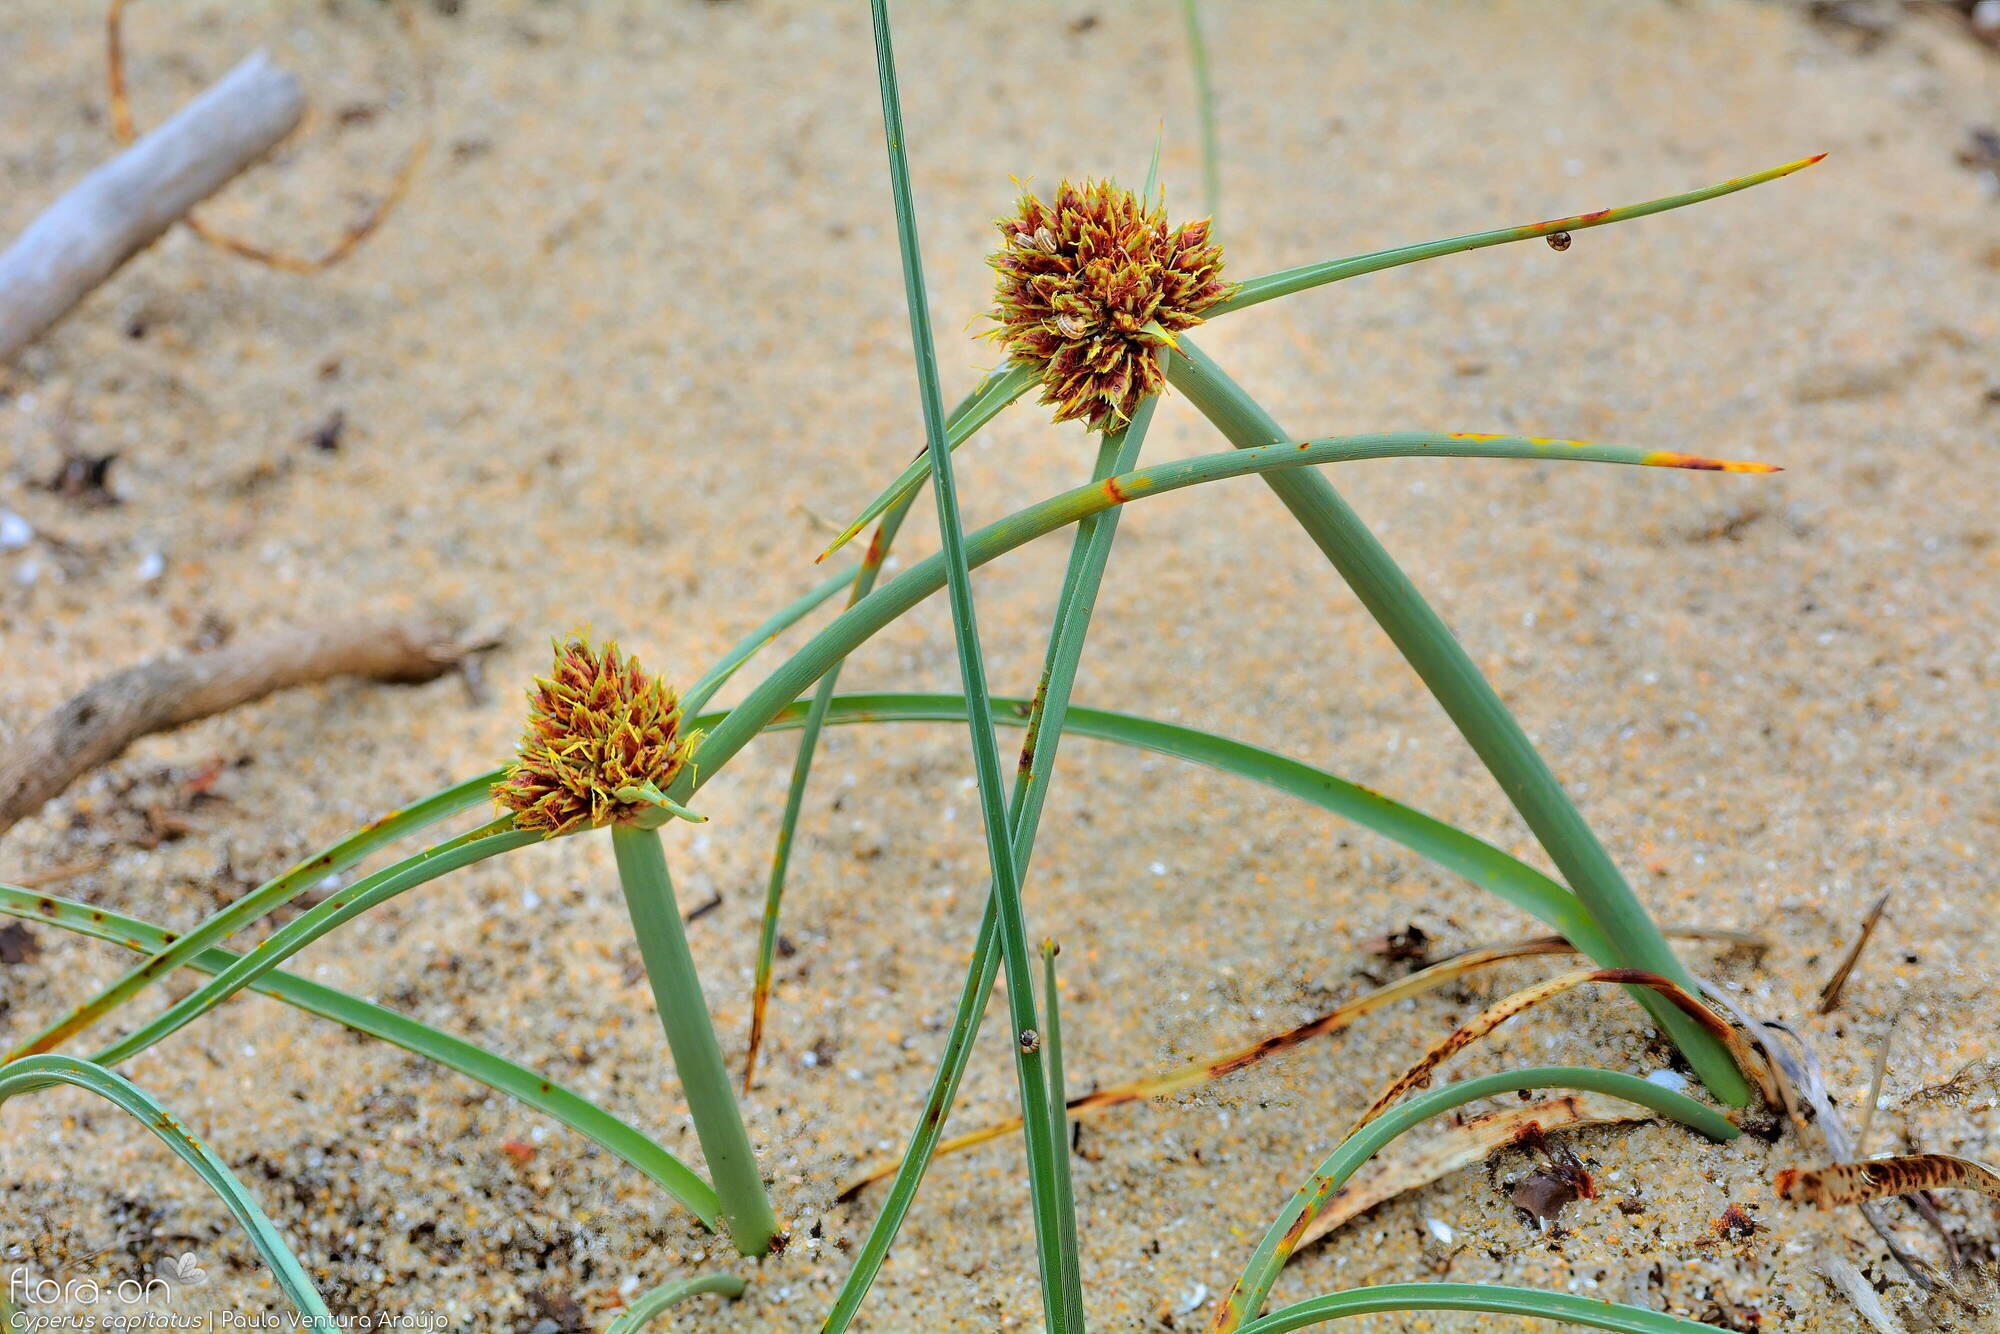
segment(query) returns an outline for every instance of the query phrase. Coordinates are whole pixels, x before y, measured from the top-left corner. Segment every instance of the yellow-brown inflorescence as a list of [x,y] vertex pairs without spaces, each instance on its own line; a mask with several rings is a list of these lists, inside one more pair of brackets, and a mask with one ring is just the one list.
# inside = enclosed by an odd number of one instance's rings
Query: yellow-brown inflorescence
[[1015,215],[997,221],[1004,240],[989,262],[998,275],[995,337],[1013,358],[1039,369],[1045,403],[1057,406],[1056,421],[1083,419],[1095,430],[1115,429],[1127,421],[1142,396],[1163,388],[1158,352],[1178,332],[1200,323],[1200,313],[1235,289],[1221,280],[1222,248],[1210,242],[1206,218],[1169,228],[1163,205],[1150,208],[1135,195],[1104,180],[1076,186],[1065,180],[1057,189],[1053,207],[1024,194]]
[[685,765],[700,733],[682,735],[680,699],[671,688],[646,673],[632,656],[621,658],[615,643],[607,643],[601,652],[580,636],[557,642],[552,676],[538,679],[529,693],[530,713],[517,756],[491,794],[500,805],[515,812],[518,825],[555,837],[585,825],[597,826],[628,821],[656,806],[638,796],[636,789],[664,790]]

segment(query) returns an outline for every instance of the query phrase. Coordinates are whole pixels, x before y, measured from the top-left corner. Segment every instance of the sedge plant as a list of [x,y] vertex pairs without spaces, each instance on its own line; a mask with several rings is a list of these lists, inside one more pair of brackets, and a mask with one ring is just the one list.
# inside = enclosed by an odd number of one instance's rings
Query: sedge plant
[[747,1257],[765,1253],[778,1229],[696,973],[658,828],[671,819],[703,820],[662,791],[684,769],[699,734],[683,731],[682,705],[676,692],[610,643],[599,650],[582,637],[559,642],[551,675],[536,682],[518,755],[491,794],[512,813],[514,826],[553,838],[585,828],[608,829],[632,927],[730,1239]]
[[[1024,198],[1018,218],[1001,222],[999,329],[1016,364],[1028,367],[1059,420],[1077,419],[1101,431],[1130,423],[1135,410],[1159,392],[1159,358],[1193,351],[1178,335],[1228,292],[1220,281],[1221,251],[1209,244],[1205,222],[1172,230],[1139,200],[1102,183],[1089,188],[1060,187],[1053,209]],[[988,903],[1000,907],[1011,1006],[1017,1019],[1034,1006],[1014,974],[1021,970],[1019,869],[1000,827],[999,781],[991,733],[981,720],[985,691],[935,359],[929,331],[886,0],[871,0],[884,121],[926,434],[960,661],[994,881]],[[1321,495],[1287,476],[1280,494],[1432,686],[1440,688],[1412,648],[1471,664],[1405,579],[1393,587],[1401,572],[1328,489]],[[1064,1172],[1052,1170],[1041,1145],[1064,1123],[1064,1088],[1035,1087],[1016,1053],[1046,1328],[1054,1334],[1083,1328],[1073,1206]],[[1288,438],[1273,430],[1254,442],[1243,437],[1269,423],[1240,390],[1215,394],[1204,410],[1238,449],[1277,444]],[[1349,1136],[1359,1160],[1430,1111],[1420,1099],[1400,1124]],[[1747,1101],[1747,1091],[1725,1048],[1704,1075],[1730,1099]],[[1635,900],[1612,907],[1636,909],[1642,928],[1619,916],[1613,926],[1643,940],[1647,931],[1674,968],[1680,965]],[[1480,729],[1470,728],[1440,695],[1487,762],[1492,719],[1479,714]],[[923,1130],[918,1131],[897,1181],[922,1172]],[[1129,498],[1111,477],[1099,488],[1116,503]],[[1735,1133],[1728,1121],[1702,1109],[1712,1131]],[[1587,1086],[1632,1078],[1588,1071]],[[838,1305],[826,1328],[840,1328],[852,1306]],[[884,1210],[875,1232],[897,1223],[893,1210]],[[1539,808],[1516,797],[1532,826]],[[1713,1042],[1712,1033],[1686,1022],[1692,1035]],[[972,988],[986,975],[975,957]],[[1490,687],[1484,688],[1493,708],[1505,715]],[[925,1127],[935,1122],[935,1107],[926,1107]],[[1025,1029],[1019,1047],[1032,1052]],[[1210,365],[1210,381],[1226,379]]]
[[[1799,171],[1816,157],[1661,200],[1318,263],[1236,283],[1206,222],[1169,223],[1154,169],[1136,196],[1105,180],[1060,186],[1048,202],[1029,194],[999,224],[994,334],[1008,360],[947,413],[930,328],[886,1],[872,0],[878,78],[915,363],[923,451],[833,544],[877,525],[867,553],[759,624],[681,696],[612,647],[562,641],[551,676],[537,682],[519,755],[389,814],[244,895],[184,934],[20,888],[0,885],[0,910],[115,942],[144,956],[125,975],[18,1041],[0,1066],[0,1098],[68,1082],[146,1108],[113,1068],[249,989],[416,1052],[522,1101],[607,1146],[748,1256],[768,1252],[778,1229],[686,940],[660,835],[747,745],[769,732],[801,732],[767,885],[744,1088],[765,1032],[776,924],[815,747],[827,726],[943,721],[966,727],[991,875],[957,1007],[888,1194],[823,1327],[846,1329],[881,1267],[941,1141],[995,981],[1004,971],[1045,1326],[1081,1334],[1085,1320],[1052,947],[1035,969],[1024,891],[1062,737],[1076,734],[1183,758],[1274,788],[1374,830],[1533,914],[1615,979],[1657,978],[1636,993],[1719,1099],[1740,1105],[1749,1096],[1735,1045],[1661,995],[1693,990],[1687,972],[1558,782],[1442,621],[1321,471],[1377,458],[1509,458],[1759,473],[1771,467],[1670,451],[1486,433],[1403,431],[1300,438],[1285,431],[1190,336],[1202,323],[1350,277],[1458,252],[1604,226],[1712,199]],[[1187,727],[1075,705],[1070,698],[1124,506],[1253,475],[1273,488],[1449,714],[1548,853],[1560,880],[1438,819],[1306,762]],[[609,836],[638,944],[711,1181],[704,1179],[635,1127],[521,1065],[388,1010],[282,970],[286,959],[378,906],[463,868],[560,836]],[[972,532],[963,523],[951,452],[1031,389],[1061,421],[1081,421],[1096,445],[1088,480]],[[1681,1319],[1553,1294],[1459,1284],[1404,1284],[1331,1295],[1257,1317],[1279,1249],[1260,1249],[1232,1294],[1229,1329],[1288,1330],[1366,1310],[1457,1309],[1520,1313],[1645,1334],[1697,1327]],[[1424,1119],[1483,1097],[1540,1088],[1584,1089],[1634,1101],[1717,1139],[1735,1127],[1711,1107],[1625,1074],[1558,1067],[1479,1077],[1396,1103],[1347,1138],[1272,1224],[1280,1239],[1369,1156]],[[1027,698],[994,697],[986,680],[970,571],[1063,528],[1074,531],[1038,683]],[[950,601],[961,693],[838,695],[836,674],[857,647],[939,591]],[[505,812],[358,878],[241,951],[229,944],[312,886],[493,797]],[[1172,390],[1216,427],[1229,449],[1149,466],[1139,464],[1153,414]],[[209,978],[81,1061],[57,1052],[184,967]],[[844,592],[847,603],[728,709],[703,711],[719,688],[770,641]],[[941,549],[886,578],[897,530],[927,480],[937,507]],[[232,1203],[303,1313],[320,1316],[269,1223]],[[657,1288],[619,1320],[629,1330],[682,1294],[740,1291],[738,1279],[716,1276]],[[1025,733],[1010,785],[999,762],[998,728]]]

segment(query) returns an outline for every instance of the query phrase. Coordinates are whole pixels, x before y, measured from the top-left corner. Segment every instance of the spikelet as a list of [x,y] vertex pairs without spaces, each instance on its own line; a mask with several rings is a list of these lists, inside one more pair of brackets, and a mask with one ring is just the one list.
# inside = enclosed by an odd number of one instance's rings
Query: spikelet
[[657,803],[630,799],[633,789],[647,787],[663,792],[686,763],[699,734],[681,735],[681,705],[674,691],[608,642],[600,653],[583,636],[557,642],[553,672],[529,690],[530,713],[516,757],[490,795],[502,806],[515,812],[517,825],[555,837],[585,825],[598,826],[631,820]]
[[1209,241],[1209,223],[1204,218],[1169,229],[1163,205],[1149,209],[1137,196],[1104,180],[1079,186],[1063,181],[1051,208],[1032,195],[1022,195],[1015,215],[996,221],[1003,240],[988,262],[998,275],[994,318],[1000,326],[986,335],[1002,343],[1013,359],[1035,366],[1042,382],[1042,402],[1056,406],[1056,421],[1085,420],[1095,430],[1113,430],[1126,423],[1141,398],[1164,387],[1158,352],[1178,332],[1200,324],[1200,313],[1235,290],[1221,279],[1222,249]]

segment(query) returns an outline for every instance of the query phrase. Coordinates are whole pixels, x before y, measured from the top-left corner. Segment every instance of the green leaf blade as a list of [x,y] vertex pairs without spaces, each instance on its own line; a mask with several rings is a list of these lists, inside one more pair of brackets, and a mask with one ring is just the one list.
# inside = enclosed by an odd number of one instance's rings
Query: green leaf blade
[[1333,282],[1454,253],[1614,224],[1700,203],[1789,176],[1823,160],[1822,153],[1703,188],[1640,203],[1388,249],[1315,264],[1300,266],[1250,279],[1207,312],[1208,319]]
[[63,1084],[82,1089],[113,1104],[146,1127],[198,1175],[242,1226],[307,1329],[335,1330],[334,1319],[298,1259],[254,1198],[222,1161],[158,1103],[130,1080],[98,1065],[65,1055],[44,1053],[21,1058],[0,1069],[0,1104],[19,1095]]
[[1428,1118],[1484,1098],[1551,1088],[1599,1093],[1647,1107],[1719,1142],[1734,1139],[1742,1132],[1723,1115],[1673,1090],[1629,1074],[1583,1067],[1539,1067],[1477,1077],[1426,1092],[1393,1107],[1376,1120],[1347,1137],[1303,1183],[1273,1221],[1210,1327],[1213,1334],[1230,1334],[1255,1315],[1294,1247],[1297,1237],[1353,1173],[1390,1142]]
[[1503,1285],[1437,1282],[1376,1285],[1318,1297],[1289,1306],[1243,1327],[1242,1334],[1282,1334],[1354,1315],[1396,1312],[1457,1311],[1536,1318],[1618,1334],[1713,1334],[1717,1327],[1671,1314],[1564,1293],[1539,1291]]
[[[553,1080],[486,1049],[339,990],[283,970],[273,970],[249,984],[251,990],[424,1057],[506,1095],[588,1137],[658,1184],[712,1231],[719,1220],[717,1200],[709,1185],[665,1148],[631,1125]],[[157,925],[108,910],[14,886],[0,885],[0,913],[48,924],[145,953],[163,948],[173,936]],[[187,966],[214,977],[236,963],[242,955],[213,946],[189,960]]]

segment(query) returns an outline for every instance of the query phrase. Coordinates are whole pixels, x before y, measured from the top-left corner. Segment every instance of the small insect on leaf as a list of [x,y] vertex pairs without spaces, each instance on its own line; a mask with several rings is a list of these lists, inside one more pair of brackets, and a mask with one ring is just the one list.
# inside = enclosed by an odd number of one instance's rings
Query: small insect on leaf
[[1557,231],[1549,234],[1545,239],[1550,248],[1559,252],[1568,250],[1572,243],[1572,237],[1568,231]]

